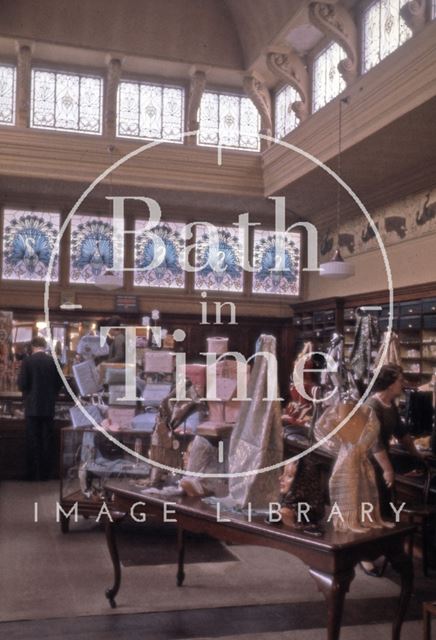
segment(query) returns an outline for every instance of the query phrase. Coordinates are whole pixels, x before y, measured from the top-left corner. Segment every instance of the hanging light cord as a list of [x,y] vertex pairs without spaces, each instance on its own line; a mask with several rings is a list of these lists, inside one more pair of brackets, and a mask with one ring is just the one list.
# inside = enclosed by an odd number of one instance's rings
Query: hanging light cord
[[[342,113],[343,105],[349,103],[349,95],[340,99],[338,103],[339,110],[338,117],[338,146],[337,169],[337,173],[338,177],[342,179],[342,165],[341,161],[342,151]],[[337,180],[336,216],[337,236],[337,244],[339,250],[339,236],[340,228],[341,206],[341,194],[342,186]]]
[[[337,171],[338,178],[342,178],[341,169],[342,136],[342,108],[343,102],[348,100],[347,98],[339,100],[338,131],[338,148]],[[341,206],[341,190],[342,186],[337,180],[336,216],[337,238],[337,246],[339,250],[340,218]]]

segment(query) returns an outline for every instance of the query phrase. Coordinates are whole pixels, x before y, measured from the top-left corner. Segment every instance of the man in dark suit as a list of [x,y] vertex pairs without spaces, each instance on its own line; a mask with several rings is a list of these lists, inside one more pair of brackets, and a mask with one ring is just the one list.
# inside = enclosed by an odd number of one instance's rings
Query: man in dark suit
[[52,357],[45,352],[47,344],[43,337],[36,337],[31,341],[32,354],[23,360],[18,380],[18,387],[23,393],[26,427],[26,467],[28,480],[42,480],[49,479],[52,471],[54,428],[53,429],[56,397],[62,385],[62,381]]

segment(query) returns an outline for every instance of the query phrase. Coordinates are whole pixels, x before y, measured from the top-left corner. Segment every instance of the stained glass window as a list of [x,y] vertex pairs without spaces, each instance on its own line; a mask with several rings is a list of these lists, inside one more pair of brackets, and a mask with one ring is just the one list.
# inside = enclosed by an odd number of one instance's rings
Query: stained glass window
[[260,116],[252,101],[248,97],[226,94],[220,94],[213,92],[204,92],[202,98],[199,111],[199,131],[197,135],[197,141],[199,145],[208,146],[219,146],[257,151],[260,147],[259,131],[260,127]]
[[256,270],[253,274],[253,284],[252,289],[253,293],[298,296],[300,292],[301,234],[294,232],[289,232],[284,236],[282,244],[275,232],[256,229],[254,233],[254,256],[253,265]]
[[334,98],[345,89],[345,82],[339,72],[338,65],[341,60],[346,58],[346,53],[339,44],[333,42],[315,58],[313,66],[313,89],[312,108],[314,113]]
[[370,5],[363,14],[363,33],[362,40],[363,44],[362,55],[362,71],[364,73],[376,65],[384,58],[391,53],[412,36],[412,32],[407,26],[400,14],[400,8],[409,0],[380,0]]
[[113,225],[111,217],[100,217],[76,214],[72,218],[70,224],[70,283],[79,283],[94,284],[97,277],[102,275],[113,267]]
[[276,94],[275,101],[275,137],[280,139],[284,137],[295,128],[298,126],[298,119],[292,108],[293,103],[301,99],[297,91],[292,86],[285,86]]
[[103,82],[101,78],[75,74],[54,72],[34,69],[32,73],[31,112],[31,127],[54,129],[92,134],[101,134],[102,128],[102,108]]
[[153,139],[162,139],[173,142],[182,142],[184,115],[184,89],[180,87],[167,86],[124,81],[120,83],[118,94],[117,135],[124,137],[129,137]]
[[196,232],[195,265],[200,269],[195,272],[195,281],[194,286],[196,290],[208,290],[234,292],[243,292],[243,259],[244,245],[242,229],[235,227],[215,227],[217,233],[212,235],[210,227],[204,225],[197,225]]
[[[42,281],[46,278],[51,256],[60,229],[60,213],[35,212],[7,209],[4,211],[3,232],[3,244],[2,277],[9,280],[21,280]],[[58,256],[56,256],[50,275],[51,281],[58,282]]]
[[[185,285],[184,255],[185,245],[184,224],[172,222],[161,223],[152,229],[147,231],[148,223],[144,220],[135,220],[135,243],[134,260],[135,264],[134,279],[134,285],[140,286],[183,289]],[[157,266],[150,267],[155,259]]]
[[7,65],[0,65],[0,124],[14,125],[15,119],[15,102],[16,80],[16,72],[15,67]]

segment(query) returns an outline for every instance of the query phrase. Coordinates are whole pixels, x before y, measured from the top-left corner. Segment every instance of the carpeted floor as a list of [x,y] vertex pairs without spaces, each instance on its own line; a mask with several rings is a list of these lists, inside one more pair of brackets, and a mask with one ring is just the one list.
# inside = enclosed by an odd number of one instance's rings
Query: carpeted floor
[[[177,530],[175,525],[157,526],[152,523],[139,524],[135,523],[122,523],[117,530],[117,542],[121,563],[124,567],[164,565],[169,564],[173,566],[177,559]],[[225,544],[206,535],[197,535],[185,532],[185,564],[191,564],[238,561],[238,559]]]
[[[1,604],[0,621],[11,621],[0,626],[0,636],[20,639],[38,637],[61,638],[53,631],[66,620],[75,619],[77,633],[73,637],[82,638],[80,630],[93,617],[95,629],[91,636],[97,640],[112,637],[122,640],[117,622],[117,635],[108,635],[108,622],[99,633],[98,615],[104,621],[126,614],[144,614],[150,628],[153,612],[166,612],[176,620],[192,611],[190,625],[194,625],[195,615],[202,622],[216,609],[220,625],[212,620],[203,628],[201,624],[195,624],[195,632],[186,628],[180,636],[173,630],[168,635],[154,634],[137,635],[132,631],[128,638],[203,638],[280,640],[285,637],[297,640],[324,639],[325,604],[306,568],[299,560],[286,553],[258,547],[231,546],[231,552],[239,561],[229,561],[188,564],[184,587],[177,588],[175,582],[176,565],[134,566],[123,569],[122,584],[117,598],[118,608],[112,612],[103,594],[112,581],[112,569],[102,530],[91,520],[72,523],[70,533],[62,534],[55,520],[55,507],[58,496],[58,483],[2,483],[0,494],[0,544],[2,563],[0,582]],[[368,634],[356,635],[358,630],[370,629],[371,640],[390,638],[389,623],[399,589],[389,573],[386,578],[373,579],[358,571],[346,600],[343,640],[365,639]],[[417,596],[412,604],[409,618],[417,620],[420,616],[419,601],[434,598],[436,581],[421,579],[417,580]],[[237,617],[246,608],[252,613],[242,618],[249,621],[257,611],[257,626],[244,635],[244,626],[224,625],[221,613],[227,607]],[[415,637],[418,623],[412,622],[408,625],[411,635],[405,630],[401,640]],[[34,630],[26,637],[26,629],[29,624],[41,629],[41,636]],[[39,506],[39,522],[33,522],[34,502]],[[127,615],[125,619],[134,620],[136,615]],[[14,623],[25,620],[37,621],[32,623]],[[291,635],[284,633],[289,628],[294,629]],[[77,617],[83,618],[80,628]],[[2,630],[9,634],[2,636]]]

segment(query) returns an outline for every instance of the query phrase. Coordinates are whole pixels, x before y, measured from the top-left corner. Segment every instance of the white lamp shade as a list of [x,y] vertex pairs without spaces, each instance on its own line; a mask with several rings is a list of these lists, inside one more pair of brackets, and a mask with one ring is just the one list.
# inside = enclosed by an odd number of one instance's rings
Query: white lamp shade
[[320,264],[320,276],[325,278],[336,279],[345,279],[355,275],[355,270],[354,265],[349,261],[345,262],[342,257],[339,249],[337,249],[331,261]]

